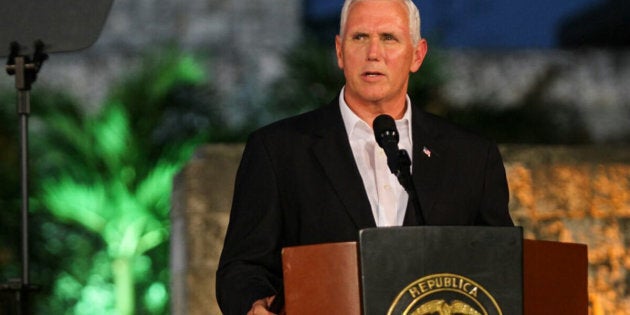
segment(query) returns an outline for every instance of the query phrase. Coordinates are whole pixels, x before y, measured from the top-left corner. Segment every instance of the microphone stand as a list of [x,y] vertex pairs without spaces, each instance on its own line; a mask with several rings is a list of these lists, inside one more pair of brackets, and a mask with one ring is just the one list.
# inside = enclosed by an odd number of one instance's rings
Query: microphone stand
[[418,225],[425,225],[426,221],[423,214],[415,186],[411,174],[411,160],[406,150],[400,149],[398,152],[398,166],[397,170],[395,174],[399,182],[407,192],[414,208]]
[[406,150],[398,148],[399,137],[395,122],[393,118],[385,113],[376,117],[373,122],[373,127],[376,143],[384,150],[387,157],[387,163],[390,170],[397,178],[400,183],[408,194],[416,213],[416,218],[418,225],[426,225],[426,220],[423,214],[419,200],[411,174],[411,160]]
[[43,63],[48,57],[44,52],[44,43],[38,40],[35,45],[35,51],[32,58],[26,56],[20,55],[20,45],[16,42],[11,42],[10,53],[6,66],[6,70],[9,75],[15,75],[15,86],[17,90],[17,112],[20,119],[20,171],[21,193],[21,256],[22,270],[20,279],[12,279],[8,283],[0,285],[0,290],[5,291],[10,291],[14,293],[16,308],[16,314],[21,315],[30,314],[29,305],[29,297],[31,292],[37,290],[38,286],[30,283],[29,274],[29,245],[28,222],[29,199],[28,148],[28,118],[30,114],[30,92],[32,84],[37,79],[37,74]]

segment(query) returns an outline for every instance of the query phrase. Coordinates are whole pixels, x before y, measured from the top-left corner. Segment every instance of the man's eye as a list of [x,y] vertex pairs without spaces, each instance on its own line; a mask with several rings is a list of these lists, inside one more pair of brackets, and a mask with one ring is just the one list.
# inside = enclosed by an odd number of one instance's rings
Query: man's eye
[[383,40],[387,41],[391,41],[396,40],[395,36],[391,34],[383,34],[382,36]]
[[367,38],[367,35],[365,34],[357,34],[353,35],[352,39],[357,40],[362,40]]

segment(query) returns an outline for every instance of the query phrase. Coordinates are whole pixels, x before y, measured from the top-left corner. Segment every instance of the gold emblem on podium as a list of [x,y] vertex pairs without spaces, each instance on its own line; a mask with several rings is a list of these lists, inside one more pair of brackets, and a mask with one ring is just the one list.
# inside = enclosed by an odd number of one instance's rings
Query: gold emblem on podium
[[463,276],[446,273],[426,276],[411,283],[400,292],[390,307],[387,315],[492,315],[502,315],[502,312],[493,296],[479,284]]

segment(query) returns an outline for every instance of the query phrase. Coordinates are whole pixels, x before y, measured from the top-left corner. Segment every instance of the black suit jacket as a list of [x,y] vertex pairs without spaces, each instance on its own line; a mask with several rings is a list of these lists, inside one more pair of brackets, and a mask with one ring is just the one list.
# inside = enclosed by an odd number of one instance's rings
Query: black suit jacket
[[[217,299],[224,314],[245,314],[255,300],[276,294],[282,286],[281,249],[286,246],[358,240],[358,230],[375,226],[370,204],[352,153],[337,100],[317,110],[271,124],[253,133],[248,140],[237,175],[231,216],[217,275]],[[465,131],[435,116],[414,107],[412,111],[413,153],[413,179],[426,222],[430,225],[513,225],[508,212],[508,191],[505,173],[499,152],[495,144]],[[408,207],[404,225],[416,223],[415,213]],[[430,156],[422,151],[424,147],[430,151]]]

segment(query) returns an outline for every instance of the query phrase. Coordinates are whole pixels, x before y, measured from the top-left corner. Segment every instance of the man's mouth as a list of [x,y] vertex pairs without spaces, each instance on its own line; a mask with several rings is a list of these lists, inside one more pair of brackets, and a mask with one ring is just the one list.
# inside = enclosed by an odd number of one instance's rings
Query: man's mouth
[[383,74],[379,72],[377,72],[367,71],[363,73],[363,76],[368,77],[375,77],[382,76]]

